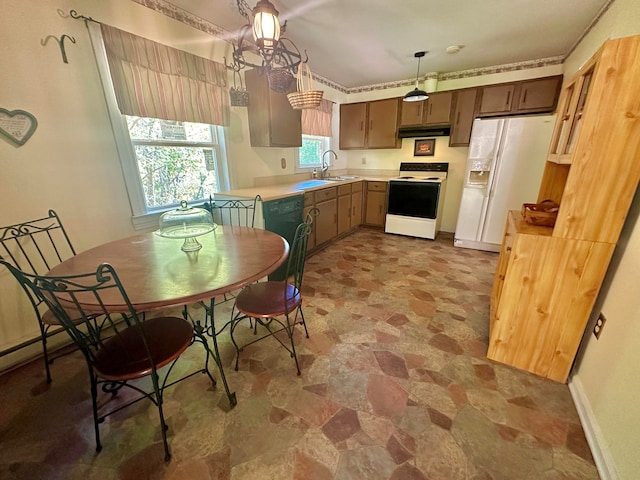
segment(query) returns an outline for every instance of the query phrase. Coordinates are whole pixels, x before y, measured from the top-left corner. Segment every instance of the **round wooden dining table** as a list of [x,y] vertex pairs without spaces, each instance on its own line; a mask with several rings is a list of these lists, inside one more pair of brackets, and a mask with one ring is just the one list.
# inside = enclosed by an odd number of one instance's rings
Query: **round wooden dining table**
[[[221,330],[216,330],[214,322],[214,299],[263,278],[278,268],[287,258],[290,244],[282,237],[269,231],[247,227],[227,226],[218,226],[214,231],[197,237],[203,248],[194,252],[181,251],[182,239],[165,238],[153,233],[140,234],[101,245],[71,257],[49,271],[47,277],[65,277],[96,272],[100,264],[107,263],[113,267],[134,309],[140,313],[177,306],[184,306],[185,319],[189,318],[194,328],[194,340],[201,342],[217,364],[231,408],[237,404],[236,394],[230,391],[221,361],[216,337]],[[129,310],[122,296],[113,291],[101,294],[102,306],[96,305],[96,313],[103,313],[102,308],[109,313],[123,313]],[[195,320],[188,315],[186,305],[199,302],[206,311],[204,320]],[[79,298],[84,310],[91,311],[95,297]],[[207,337],[212,340],[214,350],[210,349]]]
[[[154,233],[145,233],[106,243],[80,253],[66,260],[49,271],[47,276],[68,276],[93,272],[104,262],[113,266],[134,308],[141,313],[173,306],[180,306],[214,298],[254,282],[274,271],[286,260],[289,250],[288,242],[282,237],[270,231],[255,228],[219,225],[213,232],[197,237],[203,248],[195,252],[185,252],[181,250],[182,240],[162,237]],[[115,298],[113,304],[106,298],[108,310],[112,313],[127,311],[127,306]]]

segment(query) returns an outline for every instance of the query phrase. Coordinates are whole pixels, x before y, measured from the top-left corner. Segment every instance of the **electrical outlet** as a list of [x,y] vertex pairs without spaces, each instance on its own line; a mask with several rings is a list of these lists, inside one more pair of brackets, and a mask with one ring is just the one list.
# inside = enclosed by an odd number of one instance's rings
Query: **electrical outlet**
[[361,162],[364,166],[366,163],[366,157],[362,157],[361,160]]
[[606,318],[603,314],[602,311],[599,315],[593,330],[593,333],[597,340],[600,336],[605,323],[606,323]]

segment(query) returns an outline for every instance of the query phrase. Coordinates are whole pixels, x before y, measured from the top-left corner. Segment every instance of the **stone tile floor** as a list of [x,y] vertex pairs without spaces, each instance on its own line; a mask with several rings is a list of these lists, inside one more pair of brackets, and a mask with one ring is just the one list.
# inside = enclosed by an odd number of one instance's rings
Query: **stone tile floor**
[[[303,304],[310,335],[307,340],[299,329],[295,337],[303,372],[298,378],[291,357],[271,338],[244,349],[238,371],[233,371],[234,353],[227,331],[221,336],[223,359],[231,389],[237,391],[238,405],[230,411],[220,383],[214,389],[204,375],[195,376],[167,390],[165,404],[172,461],[164,462],[156,407],[146,401],[111,416],[101,426],[103,451],[96,455],[86,368],[78,351],[54,362],[53,383],[47,387],[40,361],[0,376],[0,479],[251,479],[376,480],[595,479],[599,478],[567,387],[487,360],[489,298],[497,254],[452,248],[452,236],[443,233],[434,241],[388,235],[365,228],[307,259]],[[191,347],[178,365],[185,371],[203,359],[202,349]]]

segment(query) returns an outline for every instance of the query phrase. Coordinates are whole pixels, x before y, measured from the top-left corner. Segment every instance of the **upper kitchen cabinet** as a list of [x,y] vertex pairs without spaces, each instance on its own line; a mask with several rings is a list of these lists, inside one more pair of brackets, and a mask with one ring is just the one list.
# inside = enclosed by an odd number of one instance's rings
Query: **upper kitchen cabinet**
[[453,93],[452,91],[439,92],[429,93],[429,97],[427,100],[418,102],[401,102],[401,114],[400,127],[439,125],[449,125],[451,122],[451,108]]
[[456,90],[453,98],[452,119],[452,126],[449,141],[449,147],[469,146],[472,127],[475,116],[475,108],[478,88],[469,88],[467,89]]
[[302,146],[301,125],[301,111],[292,108],[285,94],[275,92],[269,88],[268,78],[263,72],[257,69],[245,71],[245,80],[250,99],[248,107],[248,117],[251,147],[298,147]]
[[374,101],[340,105],[340,149],[367,149],[400,148],[401,142],[397,135],[400,113],[400,100],[396,98]]
[[480,101],[477,116],[484,117],[551,112],[555,109],[562,82],[562,75],[555,76],[517,82],[486,86],[480,88]]

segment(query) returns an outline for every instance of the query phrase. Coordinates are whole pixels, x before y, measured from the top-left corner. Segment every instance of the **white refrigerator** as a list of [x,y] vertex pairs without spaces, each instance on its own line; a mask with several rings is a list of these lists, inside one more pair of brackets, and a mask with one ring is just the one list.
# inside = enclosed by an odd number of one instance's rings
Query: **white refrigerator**
[[464,181],[463,190],[454,239],[454,246],[490,251],[499,251],[509,210],[520,210],[523,203],[531,203],[536,201],[548,151],[555,119],[554,115],[486,119],[476,119],[473,125]]

